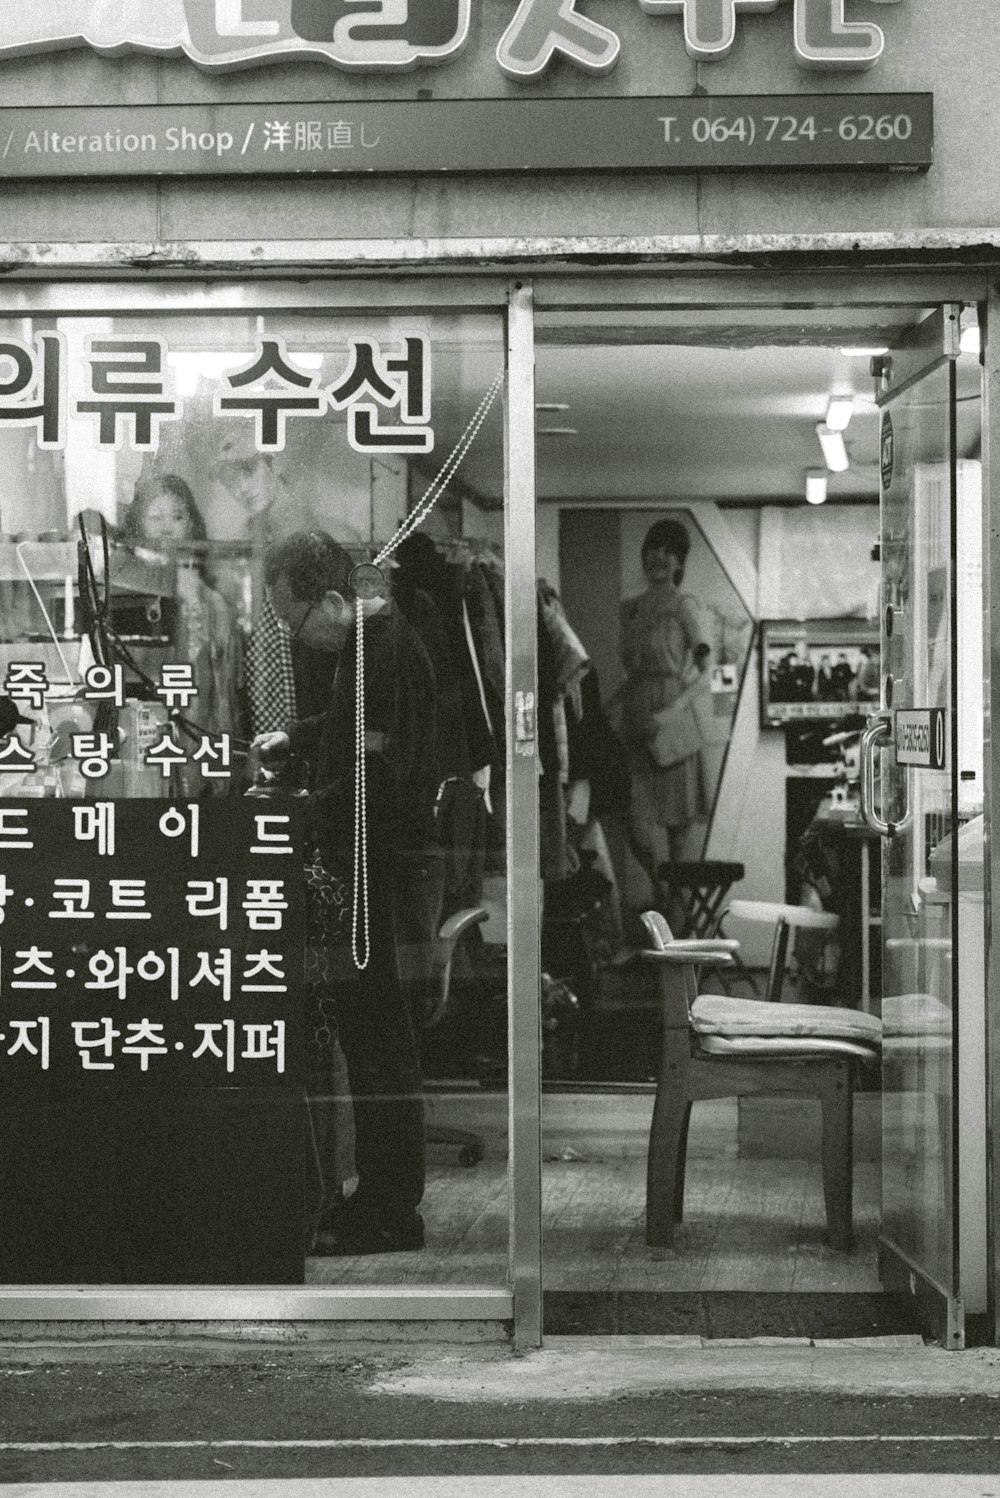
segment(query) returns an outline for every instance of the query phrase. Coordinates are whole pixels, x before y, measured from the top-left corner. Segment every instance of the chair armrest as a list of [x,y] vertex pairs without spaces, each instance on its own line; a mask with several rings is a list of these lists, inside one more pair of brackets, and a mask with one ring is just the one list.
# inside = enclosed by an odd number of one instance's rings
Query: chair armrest
[[677,942],[662,950],[643,949],[640,953],[642,959],[650,962],[693,967],[709,961],[713,966],[726,967],[735,966],[735,959],[731,951],[721,950],[701,950],[697,943],[693,943],[694,951],[682,942]]
[[737,899],[730,902],[722,912],[722,916],[750,922],[761,922],[774,926],[781,920],[792,929],[815,929],[835,930],[841,922],[835,913],[815,910],[810,907],[773,902],[744,899]]
[[473,927],[488,920],[489,913],[483,906],[462,908],[450,916],[441,926],[434,944],[433,954],[432,977],[436,992],[429,1000],[423,1028],[430,1029],[439,1022],[447,1009],[452,965],[457,944],[464,934]]
[[735,938],[693,937],[675,939],[668,945],[671,950],[688,953],[694,956],[721,956],[737,952],[741,943]]
[[488,919],[489,912],[481,906],[460,909],[449,917],[441,926],[438,933],[438,939],[446,943],[455,942],[468,930],[475,925],[481,924]]

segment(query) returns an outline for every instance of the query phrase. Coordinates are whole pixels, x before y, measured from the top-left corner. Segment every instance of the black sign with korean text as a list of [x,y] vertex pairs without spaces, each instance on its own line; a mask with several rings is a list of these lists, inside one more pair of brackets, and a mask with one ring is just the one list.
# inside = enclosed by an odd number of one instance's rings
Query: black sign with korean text
[[302,1085],[302,858],[295,827],[295,803],[211,796],[201,801],[24,800],[0,803],[0,1084],[6,1094],[51,1082],[61,1087],[284,1088]]
[[933,96],[928,93],[819,94],[388,101],[347,101],[296,103],[23,108],[0,109],[0,178],[27,178],[171,175],[253,175],[458,172],[589,171],[813,170],[827,168],[922,170],[931,166],[933,150]]

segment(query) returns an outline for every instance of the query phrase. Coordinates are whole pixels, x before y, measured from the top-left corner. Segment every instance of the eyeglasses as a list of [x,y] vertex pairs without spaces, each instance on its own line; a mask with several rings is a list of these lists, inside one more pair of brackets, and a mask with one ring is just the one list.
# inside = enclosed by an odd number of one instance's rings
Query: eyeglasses
[[276,618],[279,630],[293,642],[297,639],[314,609],[316,604],[309,602],[297,624],[293,627],[288,620],[276,614]]

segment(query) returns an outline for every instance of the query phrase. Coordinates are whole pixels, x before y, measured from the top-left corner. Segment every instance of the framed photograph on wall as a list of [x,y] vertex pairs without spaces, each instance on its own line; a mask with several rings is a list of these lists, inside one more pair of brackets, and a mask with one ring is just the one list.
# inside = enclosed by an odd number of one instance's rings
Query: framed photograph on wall
[[761,726],[776,727],[792,722],[832,719],[871,711],[878,704],[880,688],[880,653],[878,625],[873,621],[852,618],[798,621],[790,620],[764,620],[761,624],[760,668],[761,672]]

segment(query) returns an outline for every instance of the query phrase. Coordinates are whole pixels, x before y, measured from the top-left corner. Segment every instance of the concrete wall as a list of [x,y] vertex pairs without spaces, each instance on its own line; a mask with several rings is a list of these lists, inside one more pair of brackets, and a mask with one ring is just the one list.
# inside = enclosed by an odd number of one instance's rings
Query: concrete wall
[[392,77],[350,76],[321,63],[269,66],[227,75],[206,75],[185,59],[102,58],[86,50],[0,62],[3,105],[340,100],[570,95],[767,93],[933,91],[935,96],[935,164],[926,175],[842,172],[827,175],[727,174],[698,176],[567,174],[486,181],[431,175],[399,179],[283,179],[242,183],[181,180],[53,184],[5,183],[0,188],[0,241],[342,239],[487,236],[813,234],[838,231],[968,230],[998,223],[1000,153],[983,147],[997,138],[1000,104],[995,82],[1000,55],[994,0],[904,0],[892,5],[856,0],[849,17],[876,22],[886,33],[884,58],[868,73],[806,72],[794,58],[790,4],[767,14],[739,13],[736,45],[723,62],[696,65],[684,51],[680,16],[646,15],[633,0],[587,0],[586,14],[619,32],[623,49],[613,72],[596,78],[560,60],[534,85],[512,82],[497,67],[494,48],[514,13],[510,0],[476,0],[469,45],[455,63]]

